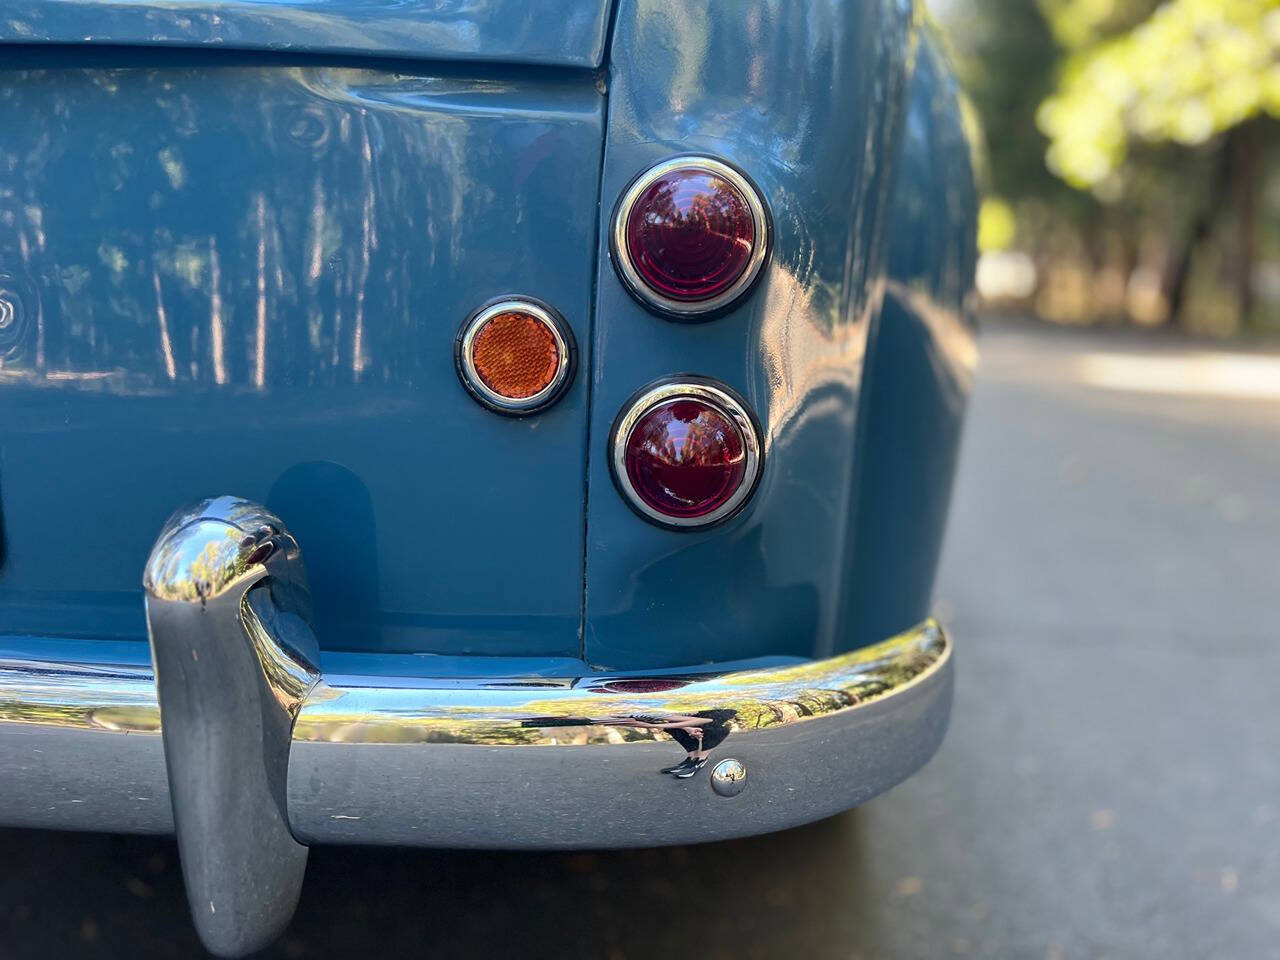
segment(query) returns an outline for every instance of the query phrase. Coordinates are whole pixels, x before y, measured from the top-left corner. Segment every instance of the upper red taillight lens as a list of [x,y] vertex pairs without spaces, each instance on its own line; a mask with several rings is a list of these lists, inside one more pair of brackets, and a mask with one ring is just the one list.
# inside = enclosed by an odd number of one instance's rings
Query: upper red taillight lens
[[700,169],[677,169],[662,175],[639,195],[629,212],[626,224],[627,251],[643,281],[660,295],[684,302],[699,302],[720,295],[742,276],[755,244],[755,228],[744,194],[729,181]]
[[720,385],[703,381],[662,384],[645,392],[623,410],[613,433],[613,467],[618,486],[633,507],[646,518],[672,527],[699,527],[718,522],[734,514],[749,498],[760,472],[761,452],[758,430],[740,400]]
[[767,253],[769,224],[762,200],[753,185],[737,170],[719,161],[703,157],[678,157],[653,167],[638,178],[624,194],[616,214],[612,242],[615,263],[626,285],[644,304],[667,314],[683,318],[694,318],[723,309],[745,294],[758,275]]

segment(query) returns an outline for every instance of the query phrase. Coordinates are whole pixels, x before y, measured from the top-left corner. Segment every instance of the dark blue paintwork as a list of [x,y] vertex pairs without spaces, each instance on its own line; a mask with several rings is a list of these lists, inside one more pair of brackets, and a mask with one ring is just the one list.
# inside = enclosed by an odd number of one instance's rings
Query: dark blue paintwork
[[[469,673],[463,654],[511,657],[504,669],[538,675],[578,662],[618,670],[826,654],[879,639],[925,614],[950,483],[973,339],[964,311],[972,273],[973,186],[953,87],[907,0],[766,0],[758,2],[619,0],[604,77],[577,68],[602,62],[603,18],[588,30],[544,15],[536,41],[515,0],[428,6],[473,18],[469,43],[451,46],[405,26],[397,47],[385,38],[416,6],[342,2],[315,4],[326,15],[358,17],[337,34],[297,32],[292,42],[312,55],[69,46],[0,47],[0,310],[0,487],[6,554],[0,573],[0,634],[128,641],[145,637],[138,579],[151,542],[170,509],[224,491],[267,502],[300,538],[315,590],[317,627],[328,665],[355,656],[378,671]],[[689,150],[725,157],[753,177],[773,211],[776,246],[761,283],[729,314],[706,324],[668,323],[626,295],[607,257],[608,217],[626,182],[654,161]],[[620,405],[640,386],[681,371],[717,377],[747,396],[764,426],[768,454],[760,487],[746,510],[723,526],[696,534],[656,528],[626,508],[610,479],[605,442]],[[562,312],[580,345],[580,373],[560,404],[525,421],[497,417],[470,400],[453,376],[453,335],[479,303],[506,292],[537,295]],[[80,12],[104,40],[210,44],[215,33],[125,35],[133,5],[69,1],[35,9]],[[232,2],[241,45],[278,45],[259,13],[290,18],[307,5]],[[557,63],[572,69],[316,58],[322,50]],[[564,21],[605,9],[603,0],[561,6]]]
[[224,49],[288,51],[300,53],[335,53],[587,67],[598,67],[602,61],[610,0],[157,0],[0,0],[0,42],[218,47]]

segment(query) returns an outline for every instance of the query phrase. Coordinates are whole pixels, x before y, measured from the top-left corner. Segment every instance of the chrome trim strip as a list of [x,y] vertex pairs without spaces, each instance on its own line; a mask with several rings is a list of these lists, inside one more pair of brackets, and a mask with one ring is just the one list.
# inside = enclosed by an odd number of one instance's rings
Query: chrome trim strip
[[[547,306],[530,298],[520,297],[508,297],[494,302],[484,307],[468,318],[458,336],[455,359],[460,378],[473,397],[497,412],[520,415],[536,412],[552,404],[566,388],[572,372],[574,350],[570,333],[561,319]],[[551,331],[555,340],[559,363],[552,381],[537,393],[522,399],[508,398],[491,389],[483,380],[476,369],[472,353],[475,337],[486,322],[499,315],[514,312],[533,316]]]
[[[726,388],[707,379],[682,377],[661,383],[645,390],[627,402],[610,433],[610,460],[615,483],[631,507],[644,517],[662,526],[688,530],[709,527],[733,516],[744,506],[758,484],[763,461],[763,451],[759,428],[744,404]],[[711,513],[698,517],[674,517],[658,511],[645,502],[631,482],[626,469],[626,448],[629,437],[637,422],[648,412],[660,404],[682,397],[694,397],[711,402],[738,425],[744,440],[745,471],[741,485],[727,501]]]
[[[288,763],[288,815],[293,834],[303,843],[334,842],[509,848],[627,847],[700,841],[767,832],[819,819],[863,802],[908,777],[934,753],[947,726],[952,693],[952,646],[932,620],[884,643],[831,659],[775,669],[670,677],[607,675],[549,680],[399,680],[391,687],[372,677],[326,677],[309,692],[295,723]],[[9,660],[0,667],[0,823],[22,826],[148,832],[172,831],[154,685],[148,671]],[[730,798],[715,792],[707,769],[685,777],[661,772],[715,737],[710,760],[737,760],[750,773],[745,790]],[[703,740],[690,739],[693,725],[703,728]]]
[[[749,290],[759,276],[771,247],[771,221],[758,189],[744,174],[726,162],[702,155],[680,155],[659,163],[640,174],[624,192],[615,210],[611,234],[611,253],[619,275],[628,291],[644,305],[674,319],[687,320],[708,319],[729,307]],[[660,295],[646,283],[634,265],[627,243],[627,222],[637,199],[654,181],[671,171],[684,169],[702,170],[729,181],[745,198],[752,217],[756,241],[751,256],[738,279],[724,292],[708,300],[698,301],[680,301]]]

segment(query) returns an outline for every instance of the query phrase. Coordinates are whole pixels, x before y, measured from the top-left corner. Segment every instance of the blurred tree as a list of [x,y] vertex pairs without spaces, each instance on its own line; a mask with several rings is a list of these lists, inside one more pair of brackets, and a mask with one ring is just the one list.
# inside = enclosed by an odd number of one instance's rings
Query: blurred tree
[[[1051,143],[1035,122],[1040,105],[1056,90],[1060,68],[1067,51],[1058,31],[1089,23],[1100,29],[1109,22],[1098,15],[1070,23],[1059,16],[1069,4],[1032,0],[954,0],[940,9],[957,73],[978,116],[985,141],[980,176],[985,197],[980,218],[979,246],[985,252],[1014,246],[1035,258],[1038,285],[1050,284],[1064,262],[1083,257],[1095,270],[1111,257],[1131,262],[1136,259],[1139,234],[1134,225],[1139,222],[1122,203],[1103,204],[1098,196],[1068,184],[1046,167],[1045,157]],[[1157,0],[1132,0],[1142,5],[1139,13],[1149,12]]]
[[[1280,0],[1167,0],[1151,11],[1142,0],[1039,0],[1055,39],[1066,54],[1056,91],[1044,101],[1037,114],[1040,129],[1048,136],[1047,167],[1070,185],[1112,204],[1139,197],[1146,206],[1151,198],[1142,196],[1143,165],[1167,189],[1179,179],[1191,210],[1166,269],[1164,287],[1170,315],[1181,316],[1194,255],[1229,205],[1229,196],[1234,190],[1236,237],[1233,281],[1240,319],[1247,323],[1253,314],[1253,267],[1256,260],[1261,147],[1265,115],[1280,116]],[[1209,155],[1211,174],[1191,163],[1183,168],[1195,178],[1179,177],[1148,145],[1171,143]]]
[[1059,45],[1069,50],[1081,49],[1117,33],[1137,25],[1152,13],[1159,0],[1037,0]]
[[[1044,156],[1049,143],[1034,121],[1040,104],[1054,92],[1061,49],[1042,11],[1029,0],[985,0],[950,8],[953,14],[945,17],[957,73],[980,119],[985,141],[984,189],[989,199],[1008,210],[1029,203],[1051,206],[1080,226],[1088,223],[1099,211],[1093,198],[1067,188],[1045,168]],[[1006,230],[997,235],[1007,240]]]
[[1280,0],[932,0],[947,30],[953,60],[986,136],[980,240],[984,251],[1012,247],[1033,256],[1037,269],[1036,309],[1047,316],[1076,321],[1125,316],[1150,324],[1171,317],[1197,329],[1225,331],[1265,317],[1253,304],[1255,283],[1264,283],[1274,302],[1280,280],[1280,181],[1264,159],[1280,147],[1280,57]]

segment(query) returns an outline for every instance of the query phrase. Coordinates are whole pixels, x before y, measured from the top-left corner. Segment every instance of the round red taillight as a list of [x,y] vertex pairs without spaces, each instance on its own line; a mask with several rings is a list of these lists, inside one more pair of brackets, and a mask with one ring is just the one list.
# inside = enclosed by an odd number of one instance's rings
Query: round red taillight
[[757,190],[739,171],[720,161],[704,157],[677,157],[659,164],[642,174],[626,191],[616,212],[611,244],[615,264],[628,289],[645,305],[677,318],[694,319],[723,309],[745,294],[760,273],[769,245],[769,221]]
[[626,472],[639,497],[649,506],[668,517],[703,517],[723,505],[739,487],[745,473],[745,445],[741,429],[723,412],[705,401],[693,398],[677,397],[657,404],[642,416],[631,430],[626,446]]
[[701,380],[662,384],[645,391],[626,407],[613,428],[612,463],[618,486],[632,507],[649,520],[672,527],[702,527],[723,520],[737,512],[750,496],[760,472],[761,452],[758,430],[742,402],[722,386]]

